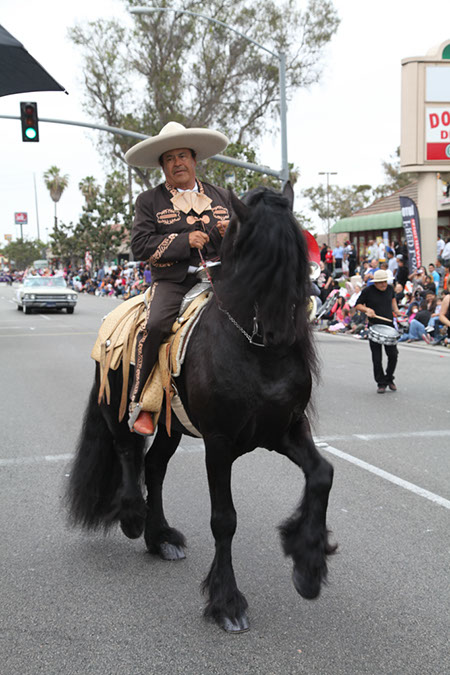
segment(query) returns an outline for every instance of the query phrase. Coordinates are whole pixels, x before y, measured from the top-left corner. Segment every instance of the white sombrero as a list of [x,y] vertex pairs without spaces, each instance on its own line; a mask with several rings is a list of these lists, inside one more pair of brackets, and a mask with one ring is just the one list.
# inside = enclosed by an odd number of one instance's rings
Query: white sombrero
[[125,155],[128,165],[147,168],[159,167],[159,157],[165,152],[179,148],[188,148],[196,151],[196,160],[204,160],[224,150],[229,142],[228,138],[223,134],[219,132],[202,128],[187,128],[176,122],[170,122],[163,127],[158,135],[140,142],[128,150]]

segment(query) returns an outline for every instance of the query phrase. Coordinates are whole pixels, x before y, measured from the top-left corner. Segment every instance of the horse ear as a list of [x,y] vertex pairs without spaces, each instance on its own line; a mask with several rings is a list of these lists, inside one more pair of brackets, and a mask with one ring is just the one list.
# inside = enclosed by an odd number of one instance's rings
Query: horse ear
[[290,181],[287,181],[283,189],[283,197],[284,197],[288,200],[291,210],[293,210],[294,198],[294,192],[291,184]]
[[231,203],[233,210],[237,217],[240,222],[244,222],[248,219],[249,215],[249,208],[236,196],[234,192],[230,189],[229,191],[230,195]]

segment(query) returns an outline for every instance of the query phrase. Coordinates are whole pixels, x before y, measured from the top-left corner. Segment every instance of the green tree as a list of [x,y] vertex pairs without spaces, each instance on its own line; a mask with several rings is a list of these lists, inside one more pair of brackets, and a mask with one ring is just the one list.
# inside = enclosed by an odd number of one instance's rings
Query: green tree
[[[368,206],[376,200],[387,196],[409,184],[418,177],[415,173],[400,173],[399,147],[396,152],[389,160],[382,163],[386,179],[384,184],[374,187],[367,184],[342,187],[334,185],[329,186],[329,192],[327,196],[327,188],[322,185],[307,188],[302,191],[302,196],[308,200],[310,210],[317,214],[324,223],[328,223],[328,216],[331,224],[339,220],[350,216],[355,212]],[[329,212],[328,209],[328,199],[329,201]]]
[[349,216],[354,212],[369,205],[373,200],[373,191],[371,185],[354,185],[345,187],[333,186],[329,186],[328,195],[326,186],[320,185],[302,190],[302,196],[309,200],[309,206],[310,210],[316,213],[322,221],[327,222],[329,217],[331,223]]
[[44,174],[44,181],[47,188],[54,203],[54,229],[58,230],[57,211],[57,205],[65,189],[67,188],[69,181],[68,175],[61,175],[59,167],[51,166]]
[[381,198],[387,196],[411,183],[413,181],[417,179],[418,175],[417,173],[400,173],[400,148],[397,147],[396,152],[391,156],[389,161],[383,161],[382,164],[385,176],[385,182],[374,189],[374,198]]
[[116,256],[121,246],[126,246],[129,241],[129,235],[132,217],[128,200],[128,186],[124,174],[114,170],[107,178],[103,187],[97,184],[93,177],[86,177],[80,181],[79,187],[86,200],[82,208],[82,214],[76,226],[63,224],[51,235],[52,251],[63,263],[83,264],[85,252],[88,247],[91,252],[95,264],[100,264],[106,259],[110,259]]
[[[71,29],[70,38],[82,51],[86,92],[84,104],[87,111],[106,124],[154,135],[169,121],[177,121],[188,127],[214,127],[224,132],[239,146],[256,145],[258,140],[278,116],[279,100],[278,60],[230,30],[199,18],[177,12],[156,12],[149,15],[130,16],[131,28],[116,21],[101,20]],[[257,3],[243,0],[177,0],[176,6],[223,21],[273,52],[286,54],[286,80],[288,94],[319,81],[322,69],[323,50],[338,28],[339,20],[331,0],[308,0],[304,10],[299,9],[296,0],[262,0]],[[102,135],[99,147],[107,160],[122,160],[127,149],[135,143],[130,139]],[[159,172],[137,169],[136,174],[141,182],[148,187],[159,177]],[[169,0],[153,1],[149,6],[172,7],[173,3]],[[127,7],[142,4],[140,0],[124,0]]]
[[7,257],[12,267],[18,270],[23,270],[31,265],[34,260],[42,259],[45,255],[44,254],[46,246],[41,240],[29,240],[19,239],[9,243],[2,248],[2,254]]

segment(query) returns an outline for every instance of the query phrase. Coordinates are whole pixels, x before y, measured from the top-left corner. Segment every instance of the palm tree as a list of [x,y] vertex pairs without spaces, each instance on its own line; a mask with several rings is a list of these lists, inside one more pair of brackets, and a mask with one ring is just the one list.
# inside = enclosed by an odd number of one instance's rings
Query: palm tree
[[88,176],[81,180],[78,186],[86,202],[86,207],[89,208],[89,207],[97,196],[99,192],[99,188],[94,177]]
[[55,231],[58,229],[57,216],[57,204],[62,194],[68,185],[69,181],[68,175],[61,175],[59,167],[51,166],[44,174],[44,179],[46,186],[55,205],[54,225]]

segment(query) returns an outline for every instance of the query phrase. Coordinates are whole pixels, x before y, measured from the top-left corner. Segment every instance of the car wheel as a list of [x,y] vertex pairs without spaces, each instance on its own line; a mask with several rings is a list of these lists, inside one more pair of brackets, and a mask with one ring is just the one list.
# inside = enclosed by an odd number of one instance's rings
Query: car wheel
[[25,306],[24,306],[23,310],[25,314],[31,314],[31,307]]
[[74,312],[74,307],[68,307],[66,308],[67,314],[73,314]]
[[17,306],[17,310],[20,311],[24,310],[23,309],[23,308],[22,306],[18,304]]

